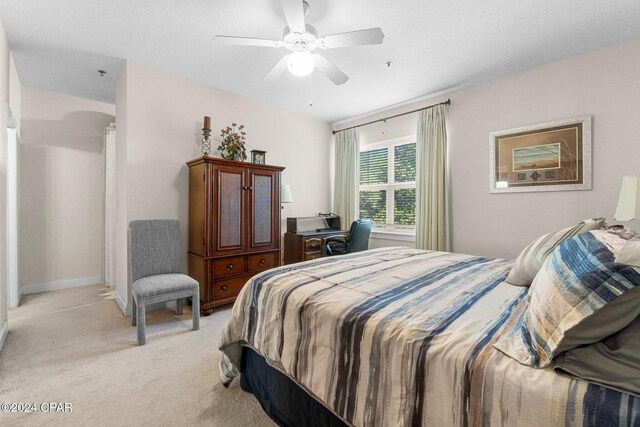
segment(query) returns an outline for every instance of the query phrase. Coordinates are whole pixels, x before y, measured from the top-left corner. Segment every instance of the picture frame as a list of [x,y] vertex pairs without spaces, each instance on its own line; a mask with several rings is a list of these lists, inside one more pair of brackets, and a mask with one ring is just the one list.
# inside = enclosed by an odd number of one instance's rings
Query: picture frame
[[251,153],[251,159],[252,163],[257,164],[266,164],[266,151],[258,150],[252,150]]
[[577,117],[499,131],[491,132],[489,138],[489,163],[490,193],[501,193],[588,190],[592,189],[592,139],[591,116],[586,115]]

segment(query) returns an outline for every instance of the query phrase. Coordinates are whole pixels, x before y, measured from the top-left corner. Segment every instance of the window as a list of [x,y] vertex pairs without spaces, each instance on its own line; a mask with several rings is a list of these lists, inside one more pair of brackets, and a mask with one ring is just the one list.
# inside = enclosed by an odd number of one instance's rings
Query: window
[[415,214],[416,146],[414,137],[410,137],[383,142],[361,147],[360,158],[360,183],[359,200],[360,218],[373,220],[375,229],[396,232],[412,233],[415,228]]

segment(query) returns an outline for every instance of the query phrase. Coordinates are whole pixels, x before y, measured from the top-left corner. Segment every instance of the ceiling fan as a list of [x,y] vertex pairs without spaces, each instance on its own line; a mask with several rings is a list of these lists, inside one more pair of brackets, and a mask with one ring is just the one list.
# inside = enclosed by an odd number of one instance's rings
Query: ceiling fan
[[315,69],[326,75],[335,85],[342,85],[350,78],[331,62],[320,54],[311,52],[318,48],[326,49],[364,45],[382,44],[384,35],[380,28],[374,28],[323,36],[319,36],[317,30],[312,26],[305,23],[305,17],[309,10],[309,5],[306,1],[294,0],[280,0],[288,26],[284,28],[282,41],[243,37],[239,37],[218,35],[214,36],[214,43],[225,45],[257,46],[289,49],[290,53],[286,54],[262,79],[266,81],[271,81],[281,76],[288,69],[293,75],[304,76],[309,74]]

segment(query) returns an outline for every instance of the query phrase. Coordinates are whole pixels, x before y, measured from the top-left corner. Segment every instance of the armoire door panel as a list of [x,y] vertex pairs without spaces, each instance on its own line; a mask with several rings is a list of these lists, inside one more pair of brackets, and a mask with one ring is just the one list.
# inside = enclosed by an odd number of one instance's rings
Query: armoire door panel
[[214,185],[216,190],[214,200],[215,207],[214,208],[217,226],[215,232],[215,253],[243,250],[245,246],[244,238],[245,230],[245,223],[244,219],[246,210],[246,199],[244,194],[245,172],[245,168],[239,168],[216,166],[214,170],[215,176]]
[[268,244],[272,242],[271,229],[272,211],[272,185],[273,177],[271,176],[259,175],[253,174],[253,229],[254,233],[253,244]]
[[279,191],[279,182],[277,172],[265,171],[250,171],[249,174],[251,186],[249,221],[250,228],[249,233],[249,248],[274,248],[279,247],[279,240],[275,234],[279,233],[274,226],[274,221],[279,221]]

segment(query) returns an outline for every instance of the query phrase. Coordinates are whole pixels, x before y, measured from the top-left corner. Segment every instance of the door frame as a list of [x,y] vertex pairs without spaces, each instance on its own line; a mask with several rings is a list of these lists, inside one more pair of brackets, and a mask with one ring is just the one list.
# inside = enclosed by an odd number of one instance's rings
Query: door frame
[[7,187],[7,204],[6,208],[7,228],[6,232],[7,238],[7,301],[6,303],[9,309],[18,307],[21,297],[19,280],[18,247],[18,235],[19,231],[18,226],[19,198],[19,151],[20,141],[17,132],[17,122],[10,109],[8,109],[8,123],[6,131],[7,135],[7,163],[6,167],[7,179],[6,183]]
[[102,283],[115,290],[116,286],[116,268],[115,264],[116,254],[116,206],[117,195],[116,194],[116,141],[115,139],[117,130],[115,122],[111,122],[109,126],[104,129],[103,144],[103,219],[102,223],[103,227],[102,258]]

